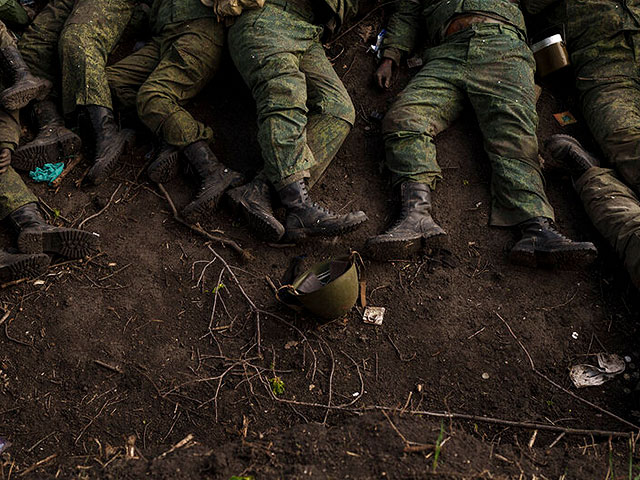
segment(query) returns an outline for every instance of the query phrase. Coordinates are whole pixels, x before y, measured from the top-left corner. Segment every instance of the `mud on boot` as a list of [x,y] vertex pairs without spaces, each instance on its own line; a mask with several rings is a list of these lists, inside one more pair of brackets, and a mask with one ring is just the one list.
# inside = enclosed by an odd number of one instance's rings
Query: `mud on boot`
[[582,268],[592,263],[597,258],[597,248],[590,242],[576,242],[571,240],[558,232],[552,220],[545,217],[535,217],[518,225],[522,235],[521,239],[517,242],[510,252],[509,257],[511,263],[534,268],[539,267],[567,269],[572,270]]
[[46,163],[56,163],[60,157],[65,161],[69,157],[77,154],[81,151],[82,143],[79,136],[65,127],[63,119],[59,113],[55,104],[50,99],[34,103],[31,112],[35,123],[39,129],[35,138],[30,142],[18,148],[13,154],[12,165],[15,169],[23,171],[32,171],[37,167],[41,167]]
[[408,258],[427,248],[440,248],[446,245],[448,240],[447,234],[433,219],[431,215],[432,204],[430,187],[424,183],[405,181],[399,187],[401,209],[397,219],[391,227],[382,234],[369,238],[366,243],[366,250],[371,257],[381,260]]
[[182,217],[190,223],[196,223],[211,216],[224,192],[229,188],[239,186],[243,181],[243,176],[239,173],[224,166],[218,159],[205,141],[199,141],[187,146],[183,151],[189,163],[193,168],[200,179],[201,185],[194,200],[185,207],[182,212]]
[[84,107],[88,117],[95,141],[94,158],[94,164],[89,171],[87,175],[87,180],[95,185],[102,183],[113,172],[126,148],[132,144],[135,138],[135,131],[128,129],[119,130],[115,120],[112,109],[97,105],[89,105]]
[[51,81],[32,75],[16,46],[12,45],[0,49],[0,65],[3,75],[11,86],[0,92],[0,102],[8,111],[14,111],[22,109],[30,102],[35,99],[43,100],[52,88]]
[[554,167],[568,169],[572,176],[576,178],[580,176],[589,169],[600,165],[599,160],[593,155],[585,150],[578,140],[568,135],[562,134],[554,134],[545,143],[545,150],[551,158],[551,162]]
[[245,185],[227,191],[226,195],[232,207],[236,213],[241,213],[246,219],[251,230],[261,239],[268,242],[277,242],[282,238],[285,232],[285,228],[276,218],[273,211],[271,199],[271,190],[269,184],[260,178],[255,178],[254,180]]
[[178,148],[167,144],[163,144],[155,160],[147,167],[147,176],[155,183],[167,183],[177,176],[179,171],[179,152]]
[[23,278],[32,277],[36,277],[46,272],[50,262],[50,257],[44,253],[30,254],[14,254],[4,251],[0,251],[0,284]]
[[99,235],[95,233],[66,227],[57,227],[47,224],[36,202],[30,203],[17,209],[8,216],[18,234],[17,243],[18,249],[24,253],[39,253],[43,252],[57,254],[67,258],[82,258],[96,252],[99,247]]
[[345,234],[357,229],[368,219],[365,213],[361,211],[351,212],[345,215],[340,215],[332,212],[314,202],[310,199],[305,181],[301,179],[282,188],[278,192],[282,205],[287,209],[285,224],[285,238],[289,241],[297,242],[311,236],[333,236]]

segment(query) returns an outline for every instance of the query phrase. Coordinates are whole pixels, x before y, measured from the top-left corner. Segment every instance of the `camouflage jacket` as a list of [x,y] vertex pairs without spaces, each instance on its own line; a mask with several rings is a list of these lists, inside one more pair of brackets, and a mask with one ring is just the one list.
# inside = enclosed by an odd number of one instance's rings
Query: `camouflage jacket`
[[551,22],[556,23],[560,22],[564,23],[567,37],[567,45],[573,51],[586,47],[602,39],[606,39],[624,31],[640,32],[640,0],[522,0],[524,8],[531,14],[537,14],[550,7],[547,12]]
[[343,24],[350,19],[355,16],[358,10],[358,0],[325,0],[325,2],[333,14],[335,25],[334,30],[337,30]]
[[165,26],[172,23],[179,23],[200,18],[208,18],[216,16],[213,9],[202,4],[200,0],[155,0],[152,7],[150,19],[153,30],[156,34]]
[[417,39],[422,27],[431,45],[436,45],[440,43],[451,20],[457,15],[468,13],[476,13],[500,19],[514,26],[525,33],[526,29],[522,13],[518,5],[508,0],[400,0],[397,9],[390,19],[383,45],[383,57],[392,58],[398,64],[401,54],[413,51],[416,47]]

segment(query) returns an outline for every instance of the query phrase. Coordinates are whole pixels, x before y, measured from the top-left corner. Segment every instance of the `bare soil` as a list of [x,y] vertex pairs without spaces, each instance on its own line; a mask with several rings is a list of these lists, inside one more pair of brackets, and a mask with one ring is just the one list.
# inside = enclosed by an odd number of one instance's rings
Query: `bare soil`
[[[561,230],[575,238],[596,241],[601,258],[585,271],[539,271],[511,266],[505,258],[514,233],[487,227],[490,171],[474,115],[470,110],[436,141],[445,177],[435,195],[435,217],[450,235],[450,250],[407,261],[376,263],[364,258],[368,304],[387,308],[383,326],[364,325],[358,307],[344,318],[324,325],[277,304],[266,277],[277,284],[293,256],[306,255],[309,263],[363,248],[366,238],[384,229],[394,210],[388,181],[380,166],[384,154],[376,112],[383,112],[413,72],[404,67],[393,91],[380,93],[370,82],[376,64],[367,47],[384,21],[379,9],[332,46],[329,52],[357,107],[357,125],[312,196],[334,210],[364,209],[371,221],[345,238],[312,241],[301,245],[268,245],[252,238],[243,220],[235,217],[223,206],[204,227],[234,240],[251,254],[251,260],[176,223],[161,192],[143,174],[151,138],[142,131],[136,148],[109,181],[98,187],[75,187],[89,162],[82,163],[57,190],[30,183],[37,195],[60,214],[53,223],[76,225],[99,212],[83,226],[101,233],[103,250],[91,259],[69,262],[57,259],[46,275],[0,289],[0,307],[8,314],[0,326],[0,436],[13,443],[0,457],[0,478],[229,479],[234,475],[261,478],[470,478],[627,479],[640,458],[630,439],[591,434],[569,434],[471,419],[433,417],[427,412],[448,412],[566,428],[631,432],[639,422],[637,321],[640,302],[617,257],[592,228],[566,174],[547,175],[547,187]],[[228,165],[250,174],[260,168],[253,100],[228,59],[220,76],[194,103],[192,110],[218,133],[213,149]],[[625,374],[600,387],[576,391],[569,380],[568,368],[604,350],[633,358]],[[565,94],[544,90],[539,103],[541,144],[550,134],[563,131],[587,138],[583,123],[563,129],[551,116],[572,106]],[[178,207],[187,204],[196,183],[184,175],[166,186]],[[282,395],[272,395],[272,379],[278,377],[285,386]],[[2,231],[3,245],[12,244],[8,227]]]

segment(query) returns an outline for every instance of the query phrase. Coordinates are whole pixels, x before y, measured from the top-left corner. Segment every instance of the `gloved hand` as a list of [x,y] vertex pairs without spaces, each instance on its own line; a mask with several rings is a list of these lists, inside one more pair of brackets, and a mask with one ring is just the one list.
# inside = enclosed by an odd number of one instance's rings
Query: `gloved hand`
[[6,172],[8,168],[11,163],[11,150],[7,149],[8,148],[4,148],[0,150],[0,174],[2,174]]
[[374,75],[374,77],[378,86],[383,89],[388,89],[392,86],[393,80],[393,69],[394,63],[392,59],[388,58],[384,58],[380,64]]

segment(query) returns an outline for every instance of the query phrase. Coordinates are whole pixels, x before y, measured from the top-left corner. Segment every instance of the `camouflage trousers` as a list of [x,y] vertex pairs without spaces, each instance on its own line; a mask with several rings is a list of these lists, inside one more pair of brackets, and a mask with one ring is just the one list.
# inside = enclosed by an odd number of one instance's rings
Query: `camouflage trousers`
[[318,180],[343,143],[355,120],[355,111],[349,95],[326,56],[320,41],[323,27],[314,25],[310,2],[289,2],[285,0],[274,0],[261,9],[243,13],[229,30],[229,47],[233,61],[252,92],[257,105],[258,127],[258,138],[264,161],[263,175],[278,189],[302,178],[310,178],[310,185]]
[[0,48],[10,47],[16,45],[15,39],[9,31],[4,23],[0,20]]
[[105,71],[108,56],[117,44],[131,17],[136,2],[132,0],[51,0],[40,13],[19,41],[19,47],[25,61],[34,75],[48,79],[54,83],[54,92],[61,92],[63,112],[68,115],[74,112],[77,106],[96,105],[112,108],[111,97]]
[[10,166],[7,171],[0,175],[0,220],[4,219],[15,210],[29,203],[38,201],[37,197],[31,192],[17,172]]
[[582,111],[591,131],[603,152],[624,181],[638,193],[640,190],[640,34],[623,33],[609,39],[601,40],[587,47],[572,53],[571,58],[576,74],[576,86],[580,94]]
[[0,1],[0,21],[22,26],[26,26],[29,22],[29,17],[26,11],[18,1],[19,0],[7,0],[3,1]]
[[484,141],[484,147],[492,167],[491,189],[492,201],[490,224],[494,226],[512,226],[536,216],[553,217],[553,210],[547,199],[539,164],[536,131],[538,119],[535,106],[534,75],[535,64],[531,51],[518,31],[512,27],[496,24],[477,24],[445,39],[442,44],[427,50],[424,65],[399,96],[386,115],[383,124],[387,168],[391,171],[394,184],[409,180],[427,183],[433,188],[442,174],[436,159],[435,136],[449,126],[461,114],[467,98],[475,111]]
[[183,147],[200,140],[212,141],[213,133],[210,128],[195,119],[184,107],[187,102],[195,97],[209,82],[218,70],[222,56],[224,41],[224,27],[213,18],[204,18],[181,23],[168,25],[144,47],[107,69],[108,80],[117,105],[127,109],[137,108],[139,119],[155,134],[172,146]]
[[617,177],[613,170],[609,169],[596,167],[588,170],[576,181],[575,185],[584,205],[586,211],[599,232],[603,235],[616,251],[623,261],[635,286],[640,289],[640,201],[637,195]]

